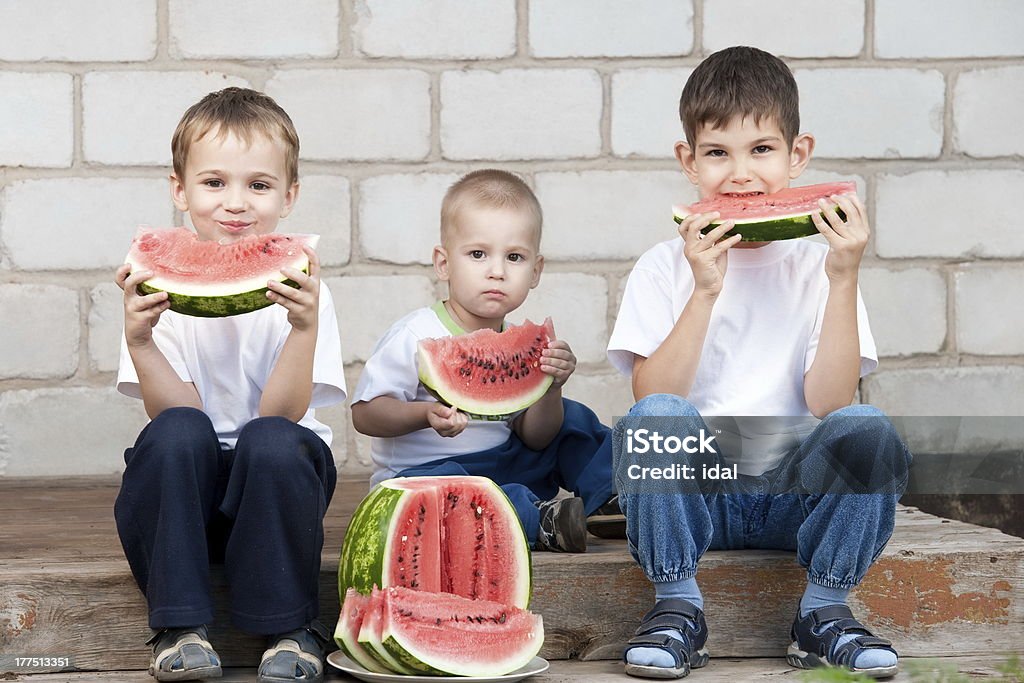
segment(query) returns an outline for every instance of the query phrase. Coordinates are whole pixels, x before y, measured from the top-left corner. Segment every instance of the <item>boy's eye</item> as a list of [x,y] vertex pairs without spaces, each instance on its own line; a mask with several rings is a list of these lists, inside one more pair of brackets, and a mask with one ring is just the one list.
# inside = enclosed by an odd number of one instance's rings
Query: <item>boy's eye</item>
[[251,186],[252,189],[258,191],[265,191],[270,189],[269,185],[263,182],[258,181],[252,183]]
[[516,253],[508,254],[508,260],[515,262],[520,262],[524,260],[524,256],[520,254]]
[[772,151],[771,147],[767,145],[757,145],[753,150],[754,153],[759,154],[763,154]]
[[725,151],[721,149],[710,149],[706,154],[707,156],[714,157],[721,157],[726,155]]
[[468,254],[474,259],[482,259],[484,256],[484,252],[481,250],[473,250]]
[[218,188],[223,187],[223,182],[218,179],[208,179],[204,181],[203,180],[203,184],[209,187],[214,188]]

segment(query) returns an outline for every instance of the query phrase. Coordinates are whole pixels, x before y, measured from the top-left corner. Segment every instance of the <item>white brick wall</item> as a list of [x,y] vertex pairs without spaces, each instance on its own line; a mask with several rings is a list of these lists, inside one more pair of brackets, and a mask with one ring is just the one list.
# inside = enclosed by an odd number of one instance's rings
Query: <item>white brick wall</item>
[[245,87],[249,85],[245,80],[214,72],[198,71],[149,72],[145,71],[103,71],[84,75],[82,88],[83,130],[83,153],[86,161],[102,164],[121,165],[154,165],[171,166],[171,137],[183,112],[209,92],[232,86]]
[[509,160],[522,159],[557,159],[598,156],[601,149],[600,123],[603,97],[601,80],[597,72],[589,69],[549,69],[541,70],[512,69],[499,72],[480,70],[444,73],[441,77],[441,147],[445,158]]
[[611,80],[611,151],[618,156],[636,156],[663,159],[672,156],[675,142],[685,138],[678,112],[681,90],[693,69],[642,68],[625,70],[614,73]]
[[17,284],[0,285],[0,329],[4,330],[0,338],[0,380],[16,378],[45,379],[59,379],[71,376],[77,368],[79,353],[79,308],[78,295],[75,290],[51,285]]
[[169,0],[171,54],[187,59],[204,58],[231,58],[274,59],[290,57],[331,57],[337,54],[339,46],[339,3],[335,0],[289,0],[286,6],[274,0],[224,0],[214,3],[197,0]]
[[421,160],[430,151],[430,81],[427,73],[405,69],[346,70],[293,70],[277,72],[264,89],[289,113],[299,133],[302,159],[314,160]]
[[947,334],[946,311],[946,283],[942,273],[921,268],[898,270],[889,270],[882,268],[864,268],[861,273],[860,286],[869,315],[869,320],[879,357],[898,356],[940,352]]
[[595,275],[549,272],[542,275],[539,285],[529,295],[523,305],[509,316],[510,321],[518,324],[527,319],[540,324],[547,317],[551,317],[554,325],[556,336],[569,344],[579,364],[604,362],[608,335],[607,322],[607,302],[608,290],[605,278]]
[[642,0],[531,0],[529,7],[529,31],[530,53],[535,57],[641,57],[686,55],[693,49],[693,7],[690,1]]
[[967,267],[956,273],[956,303],[957,341],[960,352],[977,354],[1017,355],[1024,354],[1024,307],[1014,302],[1024,291],[1024,270],[1017,268],[1005,268],[985,266]]
[[510,57],[516,52],[516,8],[514,0],[492,0],[486,3],[455,0],[357,0],[355,4],[356,21],[353,32],[357,52],[370,57],[389,57],[437,59],[480,59]]
[[363,254],[368,259],[401,264],[431,264],[433,247],[440,241],[440,208],[443,197],[449,186],[459,178],[458,174],[435,174],[424,173],[376,176],[363,181],[359,188],[361,200],[359,209],[360,243]]
[[634,404],[630,379],[616,372],[589,375],[582,371],[576,371],[563,388],[563,396],[583,403],[593,410],[604,424],[612,426],[617,418],[624,416]]
[[1019,56],[1024,55],[1024,42],[1021,38],[1020,28],[1024,23],[1024,4],[1016,0],[875,0],[875,43],[877,56],[885,58],[933,58]]
[[1020,219],[1013,198],[1024,196],[1024,172],[1017,170],[975,170],[971,171],[922,171],[902,176],[884,175],[879,178],[876,196],[876,221],[875,244],[878,255],[887,258],[928,257],[1024,258],[1024,232],[1020,228]]
[[292,213],[278,224],[278,232],[314,233],[321,236],[317,251],[322,267],[341,266],[349,262],[351,255],[351,193],[349,180],[343,176],[302,174],[300,169],[300,193]]
[[877,372],[867,377],[862,384],[862,399],[893,416],[1024,416],[1024,393],[1019,390],[1024,384],[1024,368],[1017,366],[1004,367],[972,367],[905,369]]
[[69,167],[73,158],[73,77],[62,73],[0,73],[0,92],[5,93],[0,100],[0,166]]
[[8,0],[0,4],[0,61],[57,61],[84,62],[149,60],[155,56],[157,45],[157,0],[94,0],[90,2],[69,2],[65,0]]
[[1024,128],[1020,124],[1020,112],[1024,110],[1024,66],[969,71],[961,74],[957,78],[953,104],[954,142],[958,150],[975,157],[987,157],[1011,155],[1024,155]]
[[896,69],[813,69],[795,71],[801,97],[801,129],[812,133],[817,137],[816,155],[821,157],[910,158],[931,158],[939,156],[942,148],[943,132],[942,122],[945,87],[942,73],[934,70]]
[[88,344],[89,358],[93,368],[100,372],[116,372],[119,366],[120,348],[124,325],[123,291],[112,281],[99,284],[90,290],[90,307],[88,319]]
[[754,46],[784,57],[853,57],[859,55],[864,45],[865,0],[832,0],[828,3],[817,0],[706,0],[704,4],[703,29],[703,44],[705,52],[709,53],[734,45]]

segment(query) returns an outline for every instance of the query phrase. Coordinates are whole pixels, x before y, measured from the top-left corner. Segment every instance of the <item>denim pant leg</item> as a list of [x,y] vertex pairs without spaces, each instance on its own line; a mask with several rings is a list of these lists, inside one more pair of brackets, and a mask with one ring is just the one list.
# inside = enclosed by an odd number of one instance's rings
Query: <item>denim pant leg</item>
[[150,627],[156,629],[207,624],[213,621],[213,606],[210,592],[207,528],[215,513],[217,480],[221,451],[216,433],[207,415],[195,408],[169,408],[151,421],[141,433],[134,447],[125,452],[126,466],[114,511],[119,536],[132,572],[148,603]]
[[804,519],[797,533],[797,554],[801,565],[807,567],[809,581],[827,587],[848,589],[858,584],[884,548],[893,531],[896,503],[906,486],[911,456],[889,419],[880,410],[868,405],[855,405],[838,410],[826,416],[796,451],[789,474],[798,477],[798,481],[790,481],[789,488],[808,492],[802,495],[785,497],[801,505]]
[[319,610],[319,579],[324,538],[323,520],[336,485],[336,471],[331,450],[316,433],[283,417],[265,417],[253,420],[244,427],[239,435],[226,493],[219,510],[232,521],[224,556],[225,574],[229,583],[232,621],[242,630],[265,635],[293,630],[317,617]]
[[644,455],[627,453],[624,447],[625,430],[635,423],[631,418],[658,417],[674,418],[671,423],[677,426],[679,432],[696,435],[702,430],[709,431],[703,419],[691,404],[679,396],[668,394],[654,394],[641,399],[615,427],[614,471],[620,506],[626,517],[627,535],[630,551],[650,581],[658,583],[690,578],[696,574],[698,560],[711,544],[714,533],[713,510],[708,509],[716,494],[702,495],[699,482],[681,480],[673,493],[656,493],[641,491],[636,481],[631,480],[628,473],[631,465],[645,466]]

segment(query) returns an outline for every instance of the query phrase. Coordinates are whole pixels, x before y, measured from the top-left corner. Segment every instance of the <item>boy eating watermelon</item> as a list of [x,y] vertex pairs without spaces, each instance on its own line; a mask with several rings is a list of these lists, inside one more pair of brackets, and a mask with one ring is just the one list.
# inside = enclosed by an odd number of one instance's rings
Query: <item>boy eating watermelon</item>
[[[484,329],[503,330],[506,316],[520,306],[539,281],[544,262],[539,252],[542,217],[540,205],[527,184],[509,172],[488,169],[470,173],[451,186],[441,207],[441,244],[433,249],[433,263],[438,278],[448,284],[449,298],[411,313],[395,323],[380,340],[366,364],[351,403],[354,428],[372,437],[373,483],[397,476],[479,475],[489,477],[501,486],[515,507],[528,538],[535,549],[565,552],[585,552],[588,520],[592,532],[613,536],[616,524],[621,535],[623,521],[612,489],[611,433],[587,407],[561,397],[561,388],[575,370],[576,359],[565,340],[553,340],[532,352],[541,354],[536,369],[554,379],[546,393],[530,406],[505,419],[489,420],[471,419],[467,413],[439,402],[420,382],[422,368],[417,368],[418,341],[453,336]],[[577,497],[555,499],[559,487],[575,492]],[[491,361],[482,357],[478,362],[489,368]],[[499,385],[495,375],[488,382]]]
[[[812,221],[828,244],[807,241],[741,242],[741,234],[723,237],[735,224],[727,220],[703,235],[718,213],[690,214],[681,220],[679,238],[656,245],[639,259],[629,278],[608,349],[610,362],[631,378],[636,404],[616,428],[615,475],[633,555],[655,588],[656,601],[624,653],[627,674],[674,679],[708,663],[703,600],[696,578],[698,560],[706,549],[772,548],[794,550],[807,572],[807,587],[796,609],[787,661],[800,668],[833,665],[883,678],[897,673],[897,654],[888,641],[872,636],[845,605],[851,588],[859,583],[892,534],[895,504],[906,483],[910,456],[888,419],[872,406],[852,404],[860,377],[874,369],[878,360],[858,286],[858,269],[870,233],[866,209],[854,193],[830,198],[845,217],[824,201]],[[756,48],[734,47],[712,54],[697,67],[683,89],[679,111],[687,140],[675,143],[675,157],[703,200],[721,196],[733,199],[779,192],[802,173],[813,153],[815,138],[799,131],[798,90],[789,68],[779,59]],[[656,487],[636,476],[655,461],[630,446],[628,429],[669,427],[677,438],[714,435],[713,442],[687,461],[697,476]],[[736,467],[737,481],[700,477],[705,465],[710,472]]]
[[[230,589],[230,610],[234,624],[245,631],[268,636],[268,647],[259,666],[258,681],[322,681],[326,630],[318,621],[318,585],[324,516],[337,482],[329,427],[314,420],[314,408],[344,401],[345,389],[339,334],[330,291],[319,280],[319,261],[307,246],[308,273],[289,268],[281,270],[297,287],[270,281],[267,296],[275,305],[235,317],[197,318],[169,311],[166,291],[143,295],[136,288],[154,273],[119,267],[115,279],[124,291],[125,322],[117,389],[143,401],[151,421],[125,455],[126,467],[114,511],[121,542],[135,578],[147,599],[154,652],[150,672],[157,680],[195,680],[221,676],[221,661],[208,640],[207,625],[214,619],[209,582],[209,560],[222,561]],[[248,89],[229,88],[206,96],[186,112],[174,133],[171,190],[174,205],[189,216],[200,240],[223,242],[272,233],[298,198],[298,139],[289,116],[268,96]]]

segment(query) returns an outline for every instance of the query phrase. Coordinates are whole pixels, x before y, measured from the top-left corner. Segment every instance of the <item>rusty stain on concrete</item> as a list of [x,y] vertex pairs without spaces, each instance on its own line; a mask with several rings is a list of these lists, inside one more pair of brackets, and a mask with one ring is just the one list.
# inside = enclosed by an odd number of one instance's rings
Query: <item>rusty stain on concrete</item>
[[881,558],[876,562],[855,594],[877,621],[883,621],[907,633],[916,626],[932,626],[954,621],[964,621],[977,624],[1009,624],[1010,595],[1013,586],[1006,580],[994,581],[988,592],[975,591],[956,594],[954,587],[955,579],[950,570],[954,563],[951,559],[911,561],[904,558]]

